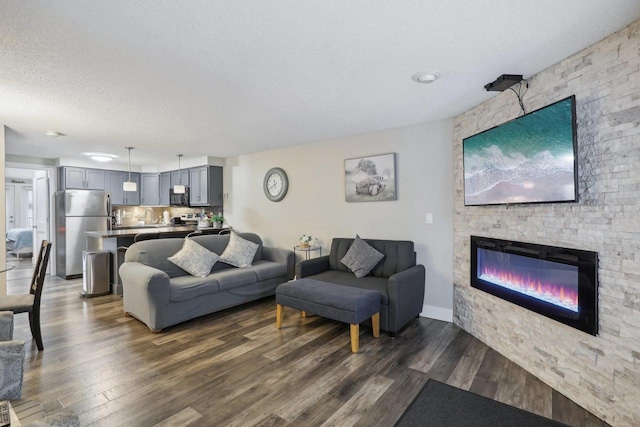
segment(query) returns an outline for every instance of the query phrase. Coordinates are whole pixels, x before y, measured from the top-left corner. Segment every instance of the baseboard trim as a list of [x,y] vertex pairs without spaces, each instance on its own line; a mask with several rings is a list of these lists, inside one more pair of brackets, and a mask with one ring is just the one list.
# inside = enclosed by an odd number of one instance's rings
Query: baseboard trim
[[453,322],[453,310],[434,306],[423,305],[422,313],[421,311],[420,316],[422,317],[426,317],[438,320],[449,322]]

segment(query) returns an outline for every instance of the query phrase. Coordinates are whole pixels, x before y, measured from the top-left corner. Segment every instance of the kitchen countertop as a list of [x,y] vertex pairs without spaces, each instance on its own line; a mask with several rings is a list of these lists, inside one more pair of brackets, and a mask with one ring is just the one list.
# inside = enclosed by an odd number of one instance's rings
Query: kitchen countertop
[[158,233],[189,232],[198,230],[209,231],[216,229],[212,227],[202,227],[200,228],[194,225],[176,226],[171,226],[169,225],[164,227],[154,227],[132,228],[102,231],[89,231],[85,233],[87,236],[103,238],[116,237],[133,237],[138,234],[149,233]]

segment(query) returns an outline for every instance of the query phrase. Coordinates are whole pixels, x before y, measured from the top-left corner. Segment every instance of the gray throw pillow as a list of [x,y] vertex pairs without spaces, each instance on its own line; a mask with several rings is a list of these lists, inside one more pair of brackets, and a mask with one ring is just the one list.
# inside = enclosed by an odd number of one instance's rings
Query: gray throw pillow
[[221,255],[219,260],[236,267],[243,268],[250,267],[259,245],[242,238],[232,231],[230,235],[230,239],[228,244],[224,251]]
[[354,273],[357,278],[365,277],[385,256],[356,235],[356,237],[353,243],[341,261],[346,266]]
[[185,238],[184,244],[180,251],[167,259],[193,276],[201,277],[205,277],[210,273],[212,266],[218,261],[219,256],[189,238]]

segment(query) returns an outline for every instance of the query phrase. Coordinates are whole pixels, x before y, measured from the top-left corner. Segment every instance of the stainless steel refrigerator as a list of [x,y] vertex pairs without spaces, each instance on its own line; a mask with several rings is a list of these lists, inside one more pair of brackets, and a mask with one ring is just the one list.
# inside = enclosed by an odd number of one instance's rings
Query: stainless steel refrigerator
[[56,192],[55,196],[56,258],[56,274],[65,279],[74,278],[82,276],[83,268],[82,253],[86,248],[86,240],[85,231],[106,231],[110,229],[111,222],[110,215],[111,210],[109,194],[105,191],[87,190],[67,190]]

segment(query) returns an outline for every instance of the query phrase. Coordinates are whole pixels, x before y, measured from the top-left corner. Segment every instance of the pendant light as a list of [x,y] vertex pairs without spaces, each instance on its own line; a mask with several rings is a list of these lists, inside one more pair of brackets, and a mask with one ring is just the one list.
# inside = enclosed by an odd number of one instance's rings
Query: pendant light
[[129,154],[129,174],[128,181],[123,183],[123,191],[128,192],[133,192],[137,191],[137,186],[136,182],[132,182],[131,179],[131,150],[135,148],[133,147],[124,147],[128,150]]
[[174,194],[183,194],[186,192],[185,187],[182,183],[181,178],[181,165],[180,161],[182,156],[184,156],[181,154],[177,155],[178,159],[179,168],[178,169],[178,174],[179,180],[178,185],[173,185],[173,190]]

